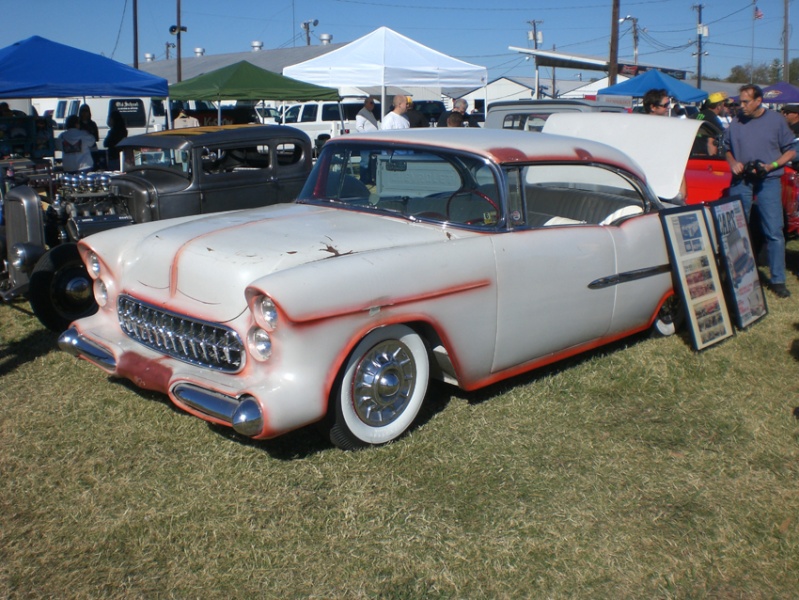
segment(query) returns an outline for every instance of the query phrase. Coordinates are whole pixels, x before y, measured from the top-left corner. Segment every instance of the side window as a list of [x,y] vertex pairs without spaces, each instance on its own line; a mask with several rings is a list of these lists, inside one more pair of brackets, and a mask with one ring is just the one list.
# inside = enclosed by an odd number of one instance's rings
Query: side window
[[269,147],[265,145],[258,146],[208,149],[203,152],[202,159],[203,171],[210,176],[221,176],[227,174],[268,169],[270,165]]
[[340,121],[340,114],[339,107],[337,103],[325,103],[322,108],[322,121]]
[[303,107],[300,105],[294,105],[287,109],[285,113],[285,123],[297,123],[300,111]]
[[276,156],[277,164],[282,167],[288,167],[301,164],[303,157],[303,146],[297,142],[292,140],[288,140],[278,144],[276,148]]
[[615,171],[600,166],[575,164],[571,165],[543,165],[523,167],[521,177],[528,225],[535,227],[559,225],[616,225],[622,220],[644,212],[644,199],[632,182]]
[[301,116],[301,122],[315,122],[317,117],[317,113],[318,105],[314,104],[306,104]]
[[61,100],[57,103],[55,114],[55,117],[62,120],[65,116],[67,105],[67,101]]

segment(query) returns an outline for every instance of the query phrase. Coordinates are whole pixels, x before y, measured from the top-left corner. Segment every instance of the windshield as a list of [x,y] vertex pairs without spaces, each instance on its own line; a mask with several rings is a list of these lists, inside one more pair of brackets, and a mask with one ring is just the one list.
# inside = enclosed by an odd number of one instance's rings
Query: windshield
[[132,146],[123,148],[123,170],[128,171],[139,168],[152,167],[165,168],[189,177],[191,176],[191,168],[190,153],[184,150],[142,146]]
[[423,149],[399,149],[383,145],[347,144],[326,145],[299,198],[300,201],[325,202],[339,204],[356,210],[379,211],[416,220],[432,221],[483,228],[497,229],[502,223],[501,198],[495,172],[485,160],[474,156]]

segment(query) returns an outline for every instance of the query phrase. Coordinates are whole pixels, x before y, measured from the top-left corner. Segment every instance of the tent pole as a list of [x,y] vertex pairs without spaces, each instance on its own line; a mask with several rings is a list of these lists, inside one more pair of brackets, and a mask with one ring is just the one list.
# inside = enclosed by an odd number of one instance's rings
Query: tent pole
[[387,114],[386,107],[386,88],[384,82],[381,87],[381,104],[380,127],[382,130],[382,119],[385,114]]

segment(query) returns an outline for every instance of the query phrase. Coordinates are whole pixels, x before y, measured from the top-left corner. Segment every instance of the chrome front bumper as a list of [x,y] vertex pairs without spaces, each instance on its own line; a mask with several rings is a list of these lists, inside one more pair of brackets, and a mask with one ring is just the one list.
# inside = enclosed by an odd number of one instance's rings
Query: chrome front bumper
[[[260,405],[254,398],[247,396],[237,398],[202,388],[196,385],[187,383],[177,383],[170,392],[178,402],[216,420],[224,422],[232,426],[234,430],[243,435],[254,436],[262,432],[264,423],[263,412]],[[74,328],[70,328],[59,336],[58,344],[60,349],[77,357],[85,359],[111,371],[115,370],[117,365],[116,360],[110,352],[81,334]]]

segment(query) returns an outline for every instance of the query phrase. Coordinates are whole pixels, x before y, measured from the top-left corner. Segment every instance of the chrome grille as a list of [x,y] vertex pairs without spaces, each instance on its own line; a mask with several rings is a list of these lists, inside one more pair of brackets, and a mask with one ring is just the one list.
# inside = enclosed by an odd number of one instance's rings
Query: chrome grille
[[119,296],[117,307],[120,326],[129,337],[150,348],[185,362],[226,372],[236,372],[242,368],[244,361],[244,347],[240,337],[234,330],[215,324],[201,321],[154,307],[128,296]]

